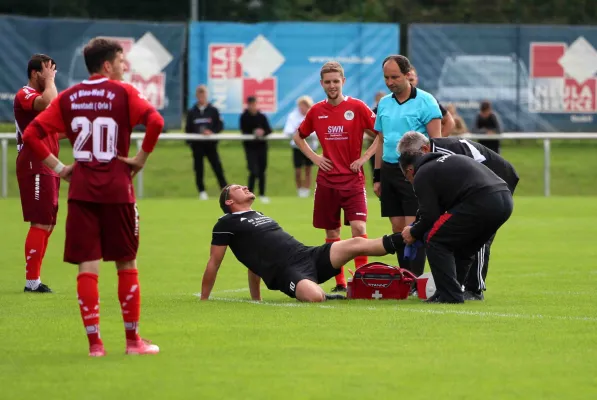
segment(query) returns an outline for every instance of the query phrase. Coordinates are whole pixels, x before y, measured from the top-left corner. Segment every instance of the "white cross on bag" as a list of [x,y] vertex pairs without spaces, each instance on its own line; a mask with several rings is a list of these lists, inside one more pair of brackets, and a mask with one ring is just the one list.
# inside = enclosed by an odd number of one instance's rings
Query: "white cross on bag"
[[376,290],[372,295],[372,298],[379,299],[380,299],[384,296],[378,291],[380,290]]

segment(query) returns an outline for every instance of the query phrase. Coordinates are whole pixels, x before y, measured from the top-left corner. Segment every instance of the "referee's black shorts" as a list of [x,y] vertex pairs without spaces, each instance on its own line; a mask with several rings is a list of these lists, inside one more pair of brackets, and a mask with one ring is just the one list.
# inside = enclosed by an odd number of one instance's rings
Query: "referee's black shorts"
[[411,184],[404,175],[398,163],[388,163],[384,161],[381,167],[381,213],[382,217],[415,216],[418,209],[418,201]]

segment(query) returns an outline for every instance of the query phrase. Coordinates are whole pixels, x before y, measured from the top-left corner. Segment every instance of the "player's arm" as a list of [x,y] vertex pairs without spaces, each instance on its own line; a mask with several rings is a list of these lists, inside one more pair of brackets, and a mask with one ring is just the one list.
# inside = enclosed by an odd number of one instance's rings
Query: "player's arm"
[[137,154],[133,158],[119,156],[119,159],[131,166],[132,176],[135,176],[144,166],[149,156],[154,149],[164,126],[164,119],[155,109],[133,86],[125,84],[125,88],[129,96],[128,96],[130,123],[131,127],[141,124],[145,125],[146,131],[142,144],[142,147]]
[[205,270],[202,281],[201,300],[208,300],[215,283],[218,271],[224,258],[227,248],[226,244],[222,246],[218,245],[212,245],[210,251],[210,257]]
[[43,139],[49,136],[60,136],[59,132],[65,132],[65,126],[62,117],[59,105],[58,97],[51,106],[37,116],[26,128],[22,138],[24,143],[31,148],[35,155],[40,160],[49,168],[57,173],[62,178],[69,181],[72,170],[72,165],[65,166],[56,156],[52,154],[48,146],[44,143]]
[[261,278],[250,270],[248,270],[248,280],[249,288],[251,296],[251,299],[255,301],[261,301],[260,286]]
[[45,88],[41,96],[37,96],[33,101],[33,109],[39,112],[45,110],[58,95],[57,89],[55,83],[56,65],[49,61],[46,62],[42,63],[42,75],[44,82]]
[[293,137],[293,139],[297,146],[306,157],[310,159],[313,163],[326,172],[331,171],[333,167],[331,160],[317,154],[313,151],[306,141],[307,138],[315,131],[313,121],[315,117],[313,112],[313,108],[311,108],[300,125]]
[[420,171],[414,183],[413,187],[419,203],[419,207],[418,211],[419,217],[418,221],[414,224],[410,230],[410,234],[416,239],[421,240],[424,238],[424,234],[430,230],[436,221],[441,215],[441,210],[438,201],[438,197],[431,183],[432,177],[424,171]]
[[[353,172],[358,172],[363,165],[373,156],[377,154],[377,149],[379,146],[379,137],[376,135],[374,140],[371,145],[360,158],[352,163],[350,167]],[[371,131],[375,136],[375,132]]]

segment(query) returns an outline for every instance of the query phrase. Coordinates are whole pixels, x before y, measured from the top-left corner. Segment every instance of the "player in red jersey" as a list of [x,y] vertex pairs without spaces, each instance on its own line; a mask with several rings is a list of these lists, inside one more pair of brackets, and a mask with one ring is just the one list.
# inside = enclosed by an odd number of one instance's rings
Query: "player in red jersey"
[[[314,198],[313,227],[326,230],[326,243],[340,241],[341,210],[344,210],[344,223],[351,226],[353,237],[366,237],[367,204],[364,175],[361,166],[376,153],[378,138],[362,156],[363,138],[364,132],[376,137],[374,129],[375,115],[363,101],[342,95],[342,87],[346,80],[342,66],[337,62],[326,62],[320,72],[321,84],[328,98],[314,105],[309,111],[294,137],[295,142],[302,152],[315,164],[319,167]],[[316,133],[323,150],[323,155],[316,154],[309,146],[305,140],[312,132]],[[341,267],[341,273],[336,276],[336,286],[332,292],[346,291],[346,279]],[[358,256],[354,260],[356,268],[368,262],[367,256]]]
[[[70,182],[64,260],[69,263],[78,264],[77,291],[81,314],[90,345],[89,356],[103,356],[105,353],[99,330],[99,306],[98,277],[100,260],[115,262],[118,273],[118,295],[124,321],[127,354],[154,354],[159,352],[159,347],[139,337],[140,293],[136,258],[139,241],[139,217],[135,199],[132,178],[144,165],[155,146],[164,124],[163,118],[154,108],[134,87],[121,82],[125,68],[123,49],[117,42],[100,38],[90,40],[84,50],[84,59],[91,78],[60,93],[56,100],[29,125],[23,137],[26,146],[30,146],[37,156],[45,165]],[[73,146],[74,164],[65,166],[52,154],[43,139],[56,136],[58,132],[64,132]],[[130,137],[134,126],[139,124],[146,125],[146,133],[141,150],[136,156],[129,158]]]
[[[54,81],[56,70],[56,64],[49,56],[42,54],[34,54],[29,61],[27,69],[28,77],[28,83],[17,92],[14,101],[14,114],[16,130],[18,154],[16,164],[16,173],[18,181],[24,221],[31,223],[25,242],[26,282],[24,292],[47,293],[53,292],[48,286],[42,283],[40,278],[42,263],[50,236],[56,223],[58,207],[58,195],[60,179],[54,172],[43,165],[35,156],[29,147],[23,145],[22,134],[33,119],[50,104],[57,95],[57,91]],[[45,143],[53,154],[58,155],[59,147],[57,136],[45,139]]]

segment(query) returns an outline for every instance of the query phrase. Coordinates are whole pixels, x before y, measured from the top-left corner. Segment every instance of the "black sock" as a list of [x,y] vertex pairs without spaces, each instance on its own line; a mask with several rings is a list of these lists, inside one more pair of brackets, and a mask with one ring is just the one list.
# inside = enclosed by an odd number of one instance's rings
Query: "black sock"
[[395,244],[397,247],[397,256],[399,267],[405,269],[410,270],[410,260],[405,259],[404,252],[405,254],[405,249],[406,245],[405,244],[401,239],[400,242]]
[[406,269],[409,269],[412,273],[418,277],[423,274],[425,266],[426,256],[426,251],[424,246],[417,249],[417,254],[414,260],[410,260],[410,266]]

